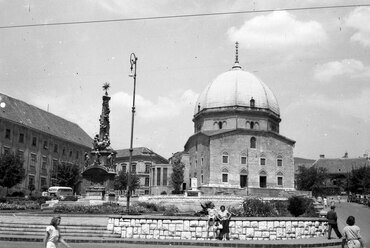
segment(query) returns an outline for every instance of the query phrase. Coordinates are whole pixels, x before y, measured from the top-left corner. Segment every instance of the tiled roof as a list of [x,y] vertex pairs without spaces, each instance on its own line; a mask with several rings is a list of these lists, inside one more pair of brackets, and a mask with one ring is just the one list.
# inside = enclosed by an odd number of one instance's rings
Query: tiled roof
[[49,112],[45,111],[27,103],[0,93],[0,101],[6,103],[5,107],[0,109],[0,118],[6,119],[16,123],[57,137],[61,139],[66,140],[71,142],[89,147],[92,147],[92,138],[80,127],[76,124],[53,114]]
[[332,174],[338,173],[340,174],[350,172],[353,170],[351,169],[356,169],[360,168],[364,166],[370,166],[370,161],[366,158],[320,158],[312,165],[316,167],[325,168],[327,171],[327,173]]
[[[137,148],[133,148],[132,156],[134,157],[137,156],[152,157],[154,160],[154,158],[158,158],[162,163],[168,163],[168,160],[156,153],[149,149],[145,147],[135,147]],[[117,150],[117,153],[116,158],[128,158],[130,154],[129,149],[119,149],[121,150]]]
[[313,165],[316,160],[311,159],[307,159],[298,157],[294,157],[294,167],[296,172],[298,172],[298,170],[300,166],[305,166],[303,167],[309,168]]

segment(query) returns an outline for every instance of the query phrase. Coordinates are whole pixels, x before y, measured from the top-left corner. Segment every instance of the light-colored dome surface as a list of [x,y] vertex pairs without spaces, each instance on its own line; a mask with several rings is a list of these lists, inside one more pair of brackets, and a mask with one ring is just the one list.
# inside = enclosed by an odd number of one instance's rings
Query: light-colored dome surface
[[211,83],[207,85],[207,86],[200,95],[195,106],[195,114],[199,113],[198,109],[200,105],[200,111],[204,109],[222,107],[239,106],[250,107],[250,101],[252,97],[255,101],[255,108],[261,108],[268,109],[280,116],[279,106],[277,100],[270,89],[259,79],[253,74],[243,70],[238,66],[234,66],[232,70],[225,72],[220,75]]

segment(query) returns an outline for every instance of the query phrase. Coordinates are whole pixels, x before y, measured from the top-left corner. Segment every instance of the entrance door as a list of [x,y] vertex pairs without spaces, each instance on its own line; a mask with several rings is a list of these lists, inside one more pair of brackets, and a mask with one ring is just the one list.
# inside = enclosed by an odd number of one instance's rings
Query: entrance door
[[243,188],[247,187],[248,177],[248,175],[240,175],[240,187]]
[[260,188],[266,188],[267,184],[267,180],[266,176],[260,176]]

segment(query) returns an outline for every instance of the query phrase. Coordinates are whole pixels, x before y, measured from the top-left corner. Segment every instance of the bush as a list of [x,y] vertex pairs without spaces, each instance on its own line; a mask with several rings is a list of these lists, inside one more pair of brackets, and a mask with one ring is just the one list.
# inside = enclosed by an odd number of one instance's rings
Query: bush
[[78,197],[77,196],[69,195],[67,196],[62,196],[58,199],[61,201],[77,201],[78,199]]
[[306,209],[306,199],[300,196],[293,196],[288,199],[288,211],[295,217],[297,217],[305,213]]
[[247,217],[270,217],[277,216],[277,212],[275,210],[273,205],[269,202],[265,202],[260,199],[255,198],[251,198],[249,199],[245,199],[242,205],[243,207],[243,211],[242,216]]
[[165,191],[163,191],[159,194],[163,195],[167,195],[167,192]]
[[16,197],[24,197],[25,196],[24,192],[20,191],[16,191],[14,192],[9,196]]
[[179,211],[178,207],[175,206],[175,205],[171,205],[167,206],[163,214],[165,216],[173,216],[177,214],[175,213],[179,213]]
[[95,206],[74,205],[73,206],[69,205],[57,205],[54,209],[54,213],[68,213],[89,214],[124,214],[124,208],[120,206],[109,205]]

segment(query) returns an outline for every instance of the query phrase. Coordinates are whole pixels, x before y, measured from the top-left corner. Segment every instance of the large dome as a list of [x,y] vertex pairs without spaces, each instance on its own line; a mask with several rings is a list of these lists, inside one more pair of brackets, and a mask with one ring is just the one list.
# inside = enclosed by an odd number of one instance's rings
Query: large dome
[[221,74],[203,90],[198,99],[195,108],[195,114],[204,109],[235,106],[250,107],[250,101],[253,97],[255,101],[255,108],[261,108],[270,110],[280,116],[279,106],[277,100],[270,89],[259,79],[254,75],[246,71],[242,70],[240,66],[237,63],[231,70]]

